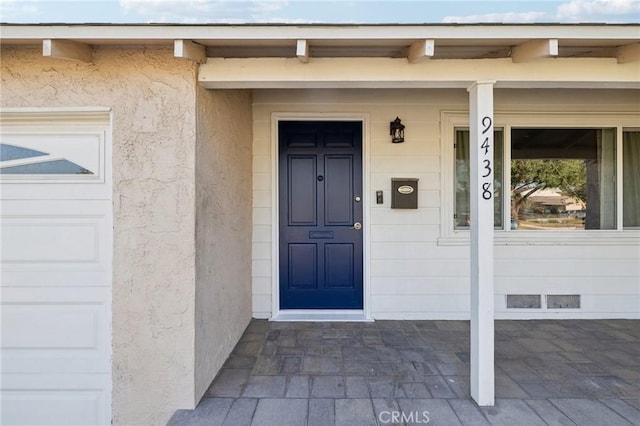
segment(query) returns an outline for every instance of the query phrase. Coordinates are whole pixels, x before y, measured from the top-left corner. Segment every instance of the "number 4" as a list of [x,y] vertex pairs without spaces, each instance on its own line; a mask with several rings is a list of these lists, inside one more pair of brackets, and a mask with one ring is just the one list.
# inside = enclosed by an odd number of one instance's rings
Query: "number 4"
[[485,155],[487,155],[489,150],[490,145],[489,144],[489,139],[487,136],[481,146],[482,149],[483,147],[485,151]]

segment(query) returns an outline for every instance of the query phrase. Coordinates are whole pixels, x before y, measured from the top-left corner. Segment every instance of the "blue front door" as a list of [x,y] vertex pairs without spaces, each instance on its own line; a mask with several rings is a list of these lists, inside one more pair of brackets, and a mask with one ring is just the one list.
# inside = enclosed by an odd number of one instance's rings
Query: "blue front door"
[[363,309],[363,268],[362,191],[362,123],[338,121],[280,121],[279,126],[279,222],[280,309]]

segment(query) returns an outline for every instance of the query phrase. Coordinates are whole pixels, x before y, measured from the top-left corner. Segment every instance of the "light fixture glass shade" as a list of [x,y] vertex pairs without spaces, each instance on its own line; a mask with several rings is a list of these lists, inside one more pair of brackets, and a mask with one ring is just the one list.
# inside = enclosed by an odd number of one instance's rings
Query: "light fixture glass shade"
[[401,122],[398,116],[394,121],[390,122],[390,134],[392,137],[392,143],[400,143],[404,142],[404,132],[405,126]]

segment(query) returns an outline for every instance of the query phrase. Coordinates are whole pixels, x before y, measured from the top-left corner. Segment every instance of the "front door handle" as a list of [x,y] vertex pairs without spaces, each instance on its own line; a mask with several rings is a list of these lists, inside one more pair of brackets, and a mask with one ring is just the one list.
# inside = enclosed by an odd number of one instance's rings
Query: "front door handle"
[[357,223],[354,223],[353,227],[349,228],[351,229],[360,230],[362,229],[362,224],[359,222],[355,222]]

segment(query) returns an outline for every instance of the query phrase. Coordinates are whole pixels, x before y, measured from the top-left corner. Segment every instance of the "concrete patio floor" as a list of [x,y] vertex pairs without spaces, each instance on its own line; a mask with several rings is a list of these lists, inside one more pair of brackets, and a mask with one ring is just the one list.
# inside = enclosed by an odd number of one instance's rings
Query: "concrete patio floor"
[[495,407],[478,407],[469,396],[469,321],[377,321],[372,323],[274,322],[253,320],[197,408],[177,411],[168,425],[257,425],[274,426],[297,425],[481,425],[640,425],[640,320],[569,320],[495,321],[496,403]]

